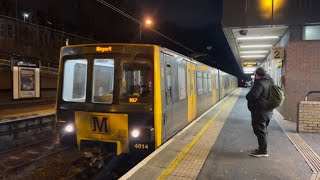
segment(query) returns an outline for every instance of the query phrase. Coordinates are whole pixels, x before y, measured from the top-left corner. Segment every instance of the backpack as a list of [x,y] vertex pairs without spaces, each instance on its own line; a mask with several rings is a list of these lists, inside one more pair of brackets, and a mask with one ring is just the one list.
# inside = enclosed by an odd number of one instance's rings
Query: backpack
[[283,90],[279,86],[275,84],[270,84],[269,82],[270,86],[269,89],[269,93],[267,101],[267,107],[270,109],[274,109],[282,105],[284,101],[285,98]]

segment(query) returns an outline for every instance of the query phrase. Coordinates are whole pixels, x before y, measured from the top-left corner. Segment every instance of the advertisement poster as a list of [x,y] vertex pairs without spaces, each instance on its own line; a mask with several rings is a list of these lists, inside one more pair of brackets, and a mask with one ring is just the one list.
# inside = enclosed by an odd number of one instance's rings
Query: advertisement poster
[[31,58],[17,56],[11,58],[11,65],[13,73],[13,99],[28,98],[40,98],[40,68],[41,64],[39,60]]
[[36,95],[35,86],[36,78],[36,74],[35,69],[31,69],[21,68],[20,71],[20,89],[19,93],[21,98],[30,97],[35,97]]

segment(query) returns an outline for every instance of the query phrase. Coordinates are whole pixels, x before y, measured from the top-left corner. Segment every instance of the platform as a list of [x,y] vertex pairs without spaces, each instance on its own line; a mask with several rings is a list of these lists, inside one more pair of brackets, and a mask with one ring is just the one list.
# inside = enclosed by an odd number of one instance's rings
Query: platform
[[251,117],[247,107],[245,96],[249,90],[239,88],[221,102],[212,108],[183,130],[128,172],[120,179],[173,179],[177,180],[182,179],[225,179],[230,180],[234,179],[239,180],[257,179],[302,180],[320,180],[320,134],[296,134],[296,122],[286,121],[275,109],[273,118],[268,128],[269,133],[268,140],[268,158],[258,158],[250,156],[250,152],[258,146],[257,139],[253,132],[251,125]]
[[55,110],[55,104],[53,103],[49,104],[42,104],[38,105],[34,104],[35,105],[21,106],[17,106],[14,108],[1,109],[0,114],[0,123],[2,123],[10,121],[17,121],[22,120],[27,118],[31,118],[44,116],[53,115],[56,113]]

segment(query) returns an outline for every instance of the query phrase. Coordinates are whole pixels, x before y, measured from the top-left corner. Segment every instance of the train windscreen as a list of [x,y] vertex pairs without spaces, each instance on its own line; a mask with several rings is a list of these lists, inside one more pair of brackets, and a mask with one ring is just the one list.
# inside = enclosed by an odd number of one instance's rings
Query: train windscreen
[[122,54],[114,53],[112,54],[103,55],[99,54],[82,55],[81,58],[77,58],[70,56],[64,58],[63,86],[62,95],[62,100],[69,102],[87,102],[108,104],[119,103],[153,103],[153,54]]

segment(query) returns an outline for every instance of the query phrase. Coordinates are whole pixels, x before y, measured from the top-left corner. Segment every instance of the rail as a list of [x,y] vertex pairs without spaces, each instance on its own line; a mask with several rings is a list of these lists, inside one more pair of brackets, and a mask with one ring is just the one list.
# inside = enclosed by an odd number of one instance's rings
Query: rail
[[310,94],[319,93],[320,93],[320,90],[312,90],[314,91],[310,91],[306,94],[305,99],[305,101],[308,101],[308,97]]

